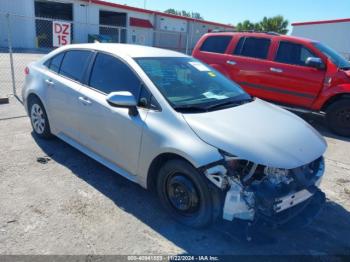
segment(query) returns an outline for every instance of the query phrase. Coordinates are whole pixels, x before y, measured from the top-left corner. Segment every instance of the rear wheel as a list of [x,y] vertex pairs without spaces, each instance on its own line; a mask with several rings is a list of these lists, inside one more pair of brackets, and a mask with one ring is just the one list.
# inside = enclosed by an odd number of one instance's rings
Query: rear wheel
[[342,136],[350,136],[350,99],[342,99],[330,105],[326,111],[326,115],[327,123],[330,129],[335,133]]
[[213,221],[214,215],[214,203],[212,193],[206,180],[191,164],[183,160],[170,160],[160,169],[157,182],[157,189],[160,200],[165,209],[179,222],[188,226],[199,228],[209,225]]
[[52,137],[52,136],[48,119],[45,109],[41,101],[36,97],[31,97],[29,100],[28,105],[29,113],[32,126],[34,131],[36,135],[42,138],[46,138],[47,139]]

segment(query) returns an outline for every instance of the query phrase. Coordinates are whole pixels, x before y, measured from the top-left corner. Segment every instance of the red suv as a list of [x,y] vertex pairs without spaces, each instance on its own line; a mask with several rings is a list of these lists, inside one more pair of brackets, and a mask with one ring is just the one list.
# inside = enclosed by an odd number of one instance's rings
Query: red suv
[[197,44],[193,52],[194,57],[210,65],[239,84],[249,93],[254,96],[277,103],[297,111],[308,112],[312,111],[326,115],[326,119],[330,129],[341,135],[350,136],[350,62],[329,47],[319,42],[307,39],[281,35],[274,33],[227,32],[225,33],[210,33],[203,36]]

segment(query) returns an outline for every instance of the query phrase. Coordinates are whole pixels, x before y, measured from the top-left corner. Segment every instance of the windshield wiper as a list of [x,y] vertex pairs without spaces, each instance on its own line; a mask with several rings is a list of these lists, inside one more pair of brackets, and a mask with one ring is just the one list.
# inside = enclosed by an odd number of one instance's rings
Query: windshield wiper
[[251,98],[245,98],[247,99],[242,99],[236,100],[238,99],[228,101],[215,104],[207,106],[205,109],[209,111],[210,110],[224,108],[228,107],[237,106],[253,101],[253,99]]
[[205,112],[207,111],[205,107],[196,106],[192,105],[178,105],[180,106],[175,106],[173,107],[176,111],[186,113],[201,112]]

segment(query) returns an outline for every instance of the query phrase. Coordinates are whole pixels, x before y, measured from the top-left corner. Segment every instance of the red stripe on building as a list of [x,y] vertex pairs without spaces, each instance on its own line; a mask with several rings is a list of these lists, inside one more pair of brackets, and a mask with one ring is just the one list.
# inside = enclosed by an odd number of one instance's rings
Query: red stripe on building
[[350,22],[350,18],[347,18],[345,19],[326,20],[316,21],[304,22],[292,23],[292,26],[298,26],[307,25],[322,24],[339,23],[346,22]]
[[87,2],[99,5],[107,6],[127,10],[144,13],[148,14],[152,14],[173,18],[185,20],[210,25],[222,27],[229,29],[236,29],[234,28],[236,27],[225,24],[208,21],[202,20],[186,17],[175,15],[165,13],[157,11],[153,11],[151,10],[134,7],[104,1],[100,0],[84,0]]

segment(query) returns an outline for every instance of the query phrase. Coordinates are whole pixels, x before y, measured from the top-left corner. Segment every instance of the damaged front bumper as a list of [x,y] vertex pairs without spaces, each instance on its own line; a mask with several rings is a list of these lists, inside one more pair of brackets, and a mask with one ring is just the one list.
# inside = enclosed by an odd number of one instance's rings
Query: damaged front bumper
[[324,160],[321,156],[320,158],[307,165],[290,171],[287,179],[279,179],[259,176],[259,180],[254,178],[253,172],[258,172],[258,166],[254,164],[246,176],[249,176],[250,182],[245,184],[242,178],[231,174],[226,165],[216,165],[204,171],[206,177],[226,194],[223,207],[223,219],[230,221],[237,219],[245,220],[253,222],[258,220],[266,222],[271,225],[280,226],[299,216],[299,219],[306,221],[316,215],[325,201],[325,196],[318,188],[321,182],[324,172]]

